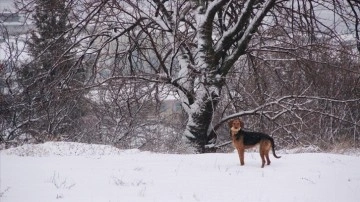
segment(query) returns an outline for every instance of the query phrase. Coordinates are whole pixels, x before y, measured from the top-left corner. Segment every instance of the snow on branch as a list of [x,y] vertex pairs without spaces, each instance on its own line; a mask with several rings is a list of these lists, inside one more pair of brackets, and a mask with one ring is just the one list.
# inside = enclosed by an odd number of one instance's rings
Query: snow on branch
[[[239,40],[237,40],[238,44],[236,50],[226,59],[225,63],[224,68],[230,68],[235,61],[243,54],[245,49],[246,49],[248,42],[251,38],[253,33],[260,25],[262,21],[268,12],[273,6],[275,2],[275,0],[267,0],[264,4],[262,8],[258,11],[253,19],[252,19]],[[230,46],[226,47],[222,46],[219,46],[216,51],[217,53],[217,58],[221,58],[221,52],[223,51],[227,51],[227,49],[231,47]],[[227,33],[231,36],[230,38],[233,38],[234,34],[245,24],[240,24],[240,20],[239,22],[235,27],[235,28],[233,32]],[[220,50],[224,48],[227,48],[224,50]],[[229,36],[225,36],[228,38],[230,37]]]
[[[259,106],[254,109],[240,112],[232,114],[223,118],[219,123],[214,126],[214,130],[216,130],[225,122],[235,118],[244,116],[249,115],[253,115],[260,114],[264,115],[272,113],[272,114],[275,112],[271,111],[264,111],[265,108],[274,105],[281,106],[282,110],[278,112],[276,112],[274,116],[267,116],[268,119],[274,120],[281,116],[282,115],[288,112],[293,113],[294,110],[307,111],[316,113],[332,117],[350,123],[350,122],[335,116],[335,115],[328,114],[323,112],[314,110],[312,109],[307,109],[300,106],[303,104],[296,104],[292,102],[290,103],[291,102],[284,103],[284,101],[297,99],[316,100],[320,100],[324,101],[341,103],[358,102],[360,101],[360,98],[344,100],[340,100],[332,98],[320,97],[316,96],[292,95],[288,95],[276,99],[276,100],[269,102]],[[297,116],[297,118],[301,120],[301,117]],[[356,124],[354,124],[358,126],[360,125]],[[354,123],[351,122],[353,125]]]
[[[218,10],[229,1],[227,0],[217,0],[212,2],[211,2],[208,6],[205,13],[202,17],[203,20],[198,19],[197,23],[205,24],[209,24],[211,25],[214,20],[215,15]],[[201,13],[200,9],[199,12],[200,13]],[[202,9],[204,8],[199,8]]]
[[244,27],[251,13],[252,9],[251,9],[253,5],[256,1],[247,1],[244,5],[244,7],[241,12],[241,16],[239,18],[238,22],[234,25],[232,29],[227,30],[223,35],[218,42],[215,47],[215,52],[219,53],[223,51],[224,49],[227,50],[230,46],[231,43],[229,43],[238,32],[240,32],[241,29],[244,29]]

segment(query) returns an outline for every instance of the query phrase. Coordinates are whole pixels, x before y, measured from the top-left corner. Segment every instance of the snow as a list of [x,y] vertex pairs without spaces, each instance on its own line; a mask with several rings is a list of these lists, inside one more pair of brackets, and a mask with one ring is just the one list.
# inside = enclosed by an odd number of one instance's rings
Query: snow
[[25,201],[29,202],[48,201],[93,201],[97,202],[122,201],[136,202],[147,201],[202,201],[206,202],[217,201],[274,201],[279,202],[304,201],[325,202],[338,201],[354,202],[360,199],[360,157],[334,154],[314,153],[283,154],[281,159],[271,158],[273,164],[260,169],[260,158],[258,154],[249,152],[245,153],[245,166],[239,166],[239,161],[236,153],[196,154],[163,154],[144,152],[137,150],[120,150],[109,146],[72,143],[52,142],[38,145],[27,145],[20,147],[1,151],[0,202]]

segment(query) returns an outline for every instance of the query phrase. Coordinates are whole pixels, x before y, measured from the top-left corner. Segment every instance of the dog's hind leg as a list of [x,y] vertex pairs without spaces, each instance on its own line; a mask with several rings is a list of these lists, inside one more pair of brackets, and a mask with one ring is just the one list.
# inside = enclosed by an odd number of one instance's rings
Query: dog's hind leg
[[264,167],[265,163],[268,165],[270,165],[271,162],[269,157],[269,153],[271,149],[271,142],[269,141],[264,140],[260,142],[260,153],[262,160],[262,167]]
[[260,154],[262,161],[262,169],[264,166],[266,162],[268,166],[271,162],[269,157],[269,153],[271,149],[271,143],[270,141],[262,140],[260,143]]
[[265,157],[265,152],[263,148],[261,146],[260,148],[260,155],[262,162],[262,164],[261,168],[264,168],[265,162],[266,164]]
[[264,141],[264,149],[267,162],[267,165],[270,165],[271,163],[269,156],[269,152],[270,152],[272,146],[270,141],[266,141],[265,143]]
[[271,163],[269,156],[269,154],[270,150],[267,150],[265,155],[266,157],[267,165],[270,165]]
[[259,150],[261,159],[261,163],[262,163],[261,165],[262,169],[264,167],[266,162],[265,160],[266,150],[264,142],[260,142],[260,146]]

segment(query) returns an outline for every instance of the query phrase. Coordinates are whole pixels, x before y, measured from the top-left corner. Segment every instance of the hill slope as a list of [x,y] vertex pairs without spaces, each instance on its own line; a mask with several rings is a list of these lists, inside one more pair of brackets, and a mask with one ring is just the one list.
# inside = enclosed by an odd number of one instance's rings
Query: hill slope
[[283,154],[281,160],[271,157],[272,165],[260,169],[260,156],[256,153],[245,153],[245,166],[240,167],[237,154],[208,154],[188,155],[158,154],[133,150],[122,151],[108,146],[71,143],[47,143],[39,145],[28,145],[17,148],[0,151],[0,201],[5,202],[25,201],[29,202],[50,201],[86,201],[103,202],[127,201],[131,202],[140,201],[183,201],[187,202],[194,201],[249,201],[253,202],[270,201],[279,202],[304,201],[325,202],[336,201],[357,202],[360,198],[360,157],[342,155],[315,153],[293,154]]

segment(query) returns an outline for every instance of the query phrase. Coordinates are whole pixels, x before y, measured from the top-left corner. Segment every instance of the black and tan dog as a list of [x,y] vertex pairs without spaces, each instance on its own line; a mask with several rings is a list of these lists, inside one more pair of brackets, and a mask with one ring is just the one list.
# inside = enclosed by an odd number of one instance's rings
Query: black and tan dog
[[257,132],[251,132],[243,130],[244,124],[240,119],[234,119],[229,122],[230,132],[233,144],[236,149],[237,149],[240,160],[240,164],[244,166],[244,153],[245,149],[251,148],[259,144],[260,146],[259,150],[262,161],[262,165],[261,167],[263,168],[265,164],[270,165],[271,162],[269,158],[269,151],[272,149],[273,154],[275,158],[281,158],[275,154],[275,150],[274,148],[275,146],[273,138],[266,134]]

